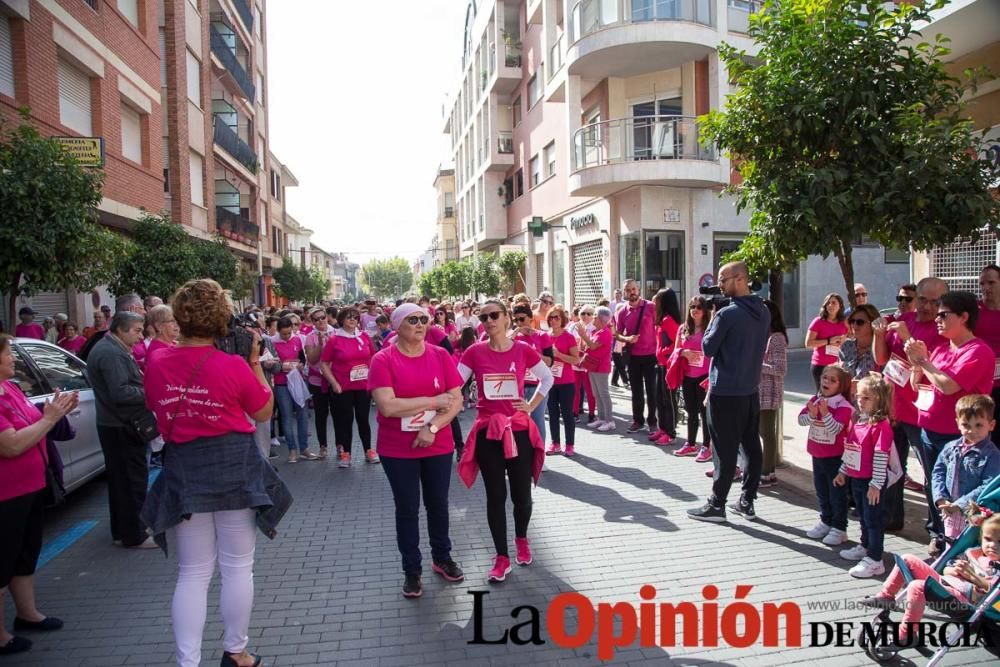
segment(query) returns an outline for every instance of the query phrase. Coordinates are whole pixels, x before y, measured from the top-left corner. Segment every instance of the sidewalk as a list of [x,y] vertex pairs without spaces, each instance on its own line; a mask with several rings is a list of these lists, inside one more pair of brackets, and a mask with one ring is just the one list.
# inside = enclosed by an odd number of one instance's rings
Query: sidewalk
[[[264,665],[456,665],[599,664],[595,637],[574,650],[556,646],[546,623],[546,608],[557,594],[576,591],[594,602],[624,602],[639,610],[641,586],[654,586],[656,603],[693,602],[701,620],[707,618],[703,586],[718,586],[719,615],[734,598],[737,584],[753,587],[745,599],[758,609],[766,602],[796,602],[802,610],[803,648],[764,648],[760,642],[746,648],[710,647],[641,648],[638,641],[615,654],[615,664],[848,665],[869,664],[860,648],[809,645],[809,622],[859,621],[871,615],[842,605],[874,591],[879,583],[852,579],[846,572],[852,564],[803,534],[815,521],[814,495],[803,471],[792,465],[780,471],[781,483],[761,493],[756,524],[731,517],[727,525],[689,521],[684,511],[703,502],[711,487],[703,464],[670,455],[671,449],[649,445],[643,433],[626,437],[627,394],[612,392],[620,428],[614,435],[578,429],[576,458],[550,457],[536,491],[530,533],[535,559],[530,567],[516,567],[505,583],[491,586],[484,581],[492,556],[481,481],[468,490],[453,476],[451,503],[453,554],[468,575],[464,584],[447,584],[425,567],[423,598],[402,599],[391,495],[381,467],[356,461],[350,470],[336,469],[334,461],[277,465],[296,498],[276,540],[259,539],[255,572],[256,597],[250,632],[250,649],[264,656]],[[156,551],[128,551],[110,545],[104,482],[88,484],[47,519],[46,542],[69,545],[37,572],[39,608],[66,621],[65,629],[47,636],[35,635],[31,652],[4,660],[4,666],[170,665],[173,659],[170,606],[177,562]],[[529,620],[528,605],[539,609],[539,644],[468,644],[476,636],[473,591],[482,591],[482,637],[494,641],[514,624]],[[203,665],[218,664],[222,629],[217,607],[219,580],[210,591]],[[960,649],[949,655],[949,666],[993,662],[983,649]],[[925,553],[923,544],[892,534],[886,539],[886,552]],[[788,430],[784,448],[791,464],[797,462],[795,431]],[[87,521],[97,522],[76,541],[67,539]],[[567,632],[574,633],[578,626],[573,612],[567,614]],[[517,636],[526,640],[531,633],[526,625]],[[858,537],[857,524],[851,523],[850,537]]]

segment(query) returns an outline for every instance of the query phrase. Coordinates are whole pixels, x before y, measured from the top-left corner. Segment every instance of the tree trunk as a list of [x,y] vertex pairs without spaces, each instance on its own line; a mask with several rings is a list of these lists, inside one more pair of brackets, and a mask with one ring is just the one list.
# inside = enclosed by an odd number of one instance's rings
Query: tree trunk
[[783,287],[783,272],[773,269],[769,271],[768,277],[770,300],[775,303],[780,312],[784,312],[783,304],[784,300]]
[[852,246],[841,241],[835,247],[834,251],[839,263],[846,288],[848,301],[852,310],[856,307],[856,298],[854,292],[854,286],[855,280],[852,253]]
[[16,305],[22,273],[18,272],[13,276],[11,288],[9,293],[8,314],[8,334],[13,335],[17,323],[16,316]]

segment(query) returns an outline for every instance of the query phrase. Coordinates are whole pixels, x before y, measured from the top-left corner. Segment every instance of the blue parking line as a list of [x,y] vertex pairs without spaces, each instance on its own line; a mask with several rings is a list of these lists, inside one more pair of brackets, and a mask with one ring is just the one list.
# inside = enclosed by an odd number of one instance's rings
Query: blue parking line
[[67,530],[60,534],[54,539],[43,545],[36,568],[39,569],[68,548],[75,542],[96,526],[98,522],[94,520],[85,520],[77,523]]

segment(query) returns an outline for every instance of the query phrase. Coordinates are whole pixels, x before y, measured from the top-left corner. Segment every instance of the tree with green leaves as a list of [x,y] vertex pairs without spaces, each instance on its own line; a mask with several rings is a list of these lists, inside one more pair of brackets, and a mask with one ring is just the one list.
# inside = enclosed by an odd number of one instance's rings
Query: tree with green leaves
[[128,252],[128,241],[98,223],[97,206],[101,202],[102,172],[83,167],[55,141],[44,137],[29,123],[30,113],[23,109],[24,122],[10,130],[0,123],[0,261],[0,289],[9,295],[8,323],[13,325],[17,296],[34,294],[40,291],[90,290],[110,279],[123,255]]
[[328,298],[330,293],[331,282],[316,265],[307,270],[310,295],[309,301],[313,304],[318,304],[323,300]]
[[737,255],[759,274],[774,269],[787,270],[810,255],[837,256],[848,296],[854,304],[852,246],[865,235],[886,246],[925,250],[1000,227],[1000,203],[988,192],[997,172],[985,158],[983,135],[974,131],[961,98],[981,73],[967,71],[962,79],[951,76],[944,67],[948,40],[939,36],[931,43],[923,42],[916,26],[945,4],[944,0],[919,4],[884,5],[870,0],[767,0],[762,11],[751,17],[750,33],[760,51],[752,58],[728,45],[720,45],[720,54],[736,86],[725,107],[701,118],[703,141],[713,141],[736,161],[743,182],[733,188],[739,209],[752,209],[750,233]]
[[311,300],[315,292],[315,287],[308,269],[299,266],[288,256],[283,258],[282,265],[272,270],[273,285],[276,293],[294,302],[304,303]]
[[498,262],[498,269],[501,275],[502,289],[509,294],[513,294],[517,289],[518,282],[524,283],[523,271],[527,258],[527,253],[522,250],[503,252],[499,257]]
[[405,294],[413,284],[413,274],[409,263],[401,257],[393,257],[388,259],[374,259],[365,264],[362,268],[362,281],[366,290],[375,297],[382,299]]
[[231,289],[233,299],[239,304],[241,308],[246,305],[246,301],[253,298],[256,292],[258,281],[258,276],[256,271],[251,268],[244,262],[240,262],[236,272],[236,276]]
[[478,295],[493,296],[499,294],[501,278],[498,268],[498,259],[496,254],[490,253],[478,253],[468,260],[471,266],[471,290]]

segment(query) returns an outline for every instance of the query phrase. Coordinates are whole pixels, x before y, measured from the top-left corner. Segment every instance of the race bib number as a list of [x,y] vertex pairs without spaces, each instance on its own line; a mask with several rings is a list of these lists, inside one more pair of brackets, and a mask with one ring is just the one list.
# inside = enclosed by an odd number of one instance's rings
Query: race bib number
[[822,445],[831,445],[835,443],[836,436],[834,434],[830,434],[823,426],[815,424],[811,424],[809,429],[808,436],[809,440]]
[[529,369],[525,372],[525,382],[530,383],[538,384],[540,382],[538,377]]
[[934,400],[934,391],[932,386],[928,385],[918,385],[918,395],[914,405],[920,410],[926,412],[930,410]]
[[848,469],[860,472],[861,468],[861,448],[857,444],[849,443],[845,445],[845,449],[842,456],[842,462]]
[[563,374],[564,367],[564,363],[558,361],[553,363],[550,370],[554,378],[561,378]]
[[994,381],[1000,380],[1000,358],[998,358],[995,364],[994,373],[993,377]]
[[363,364],[352,367],[350,371],[350,381],[354,382],[357,381],[363,381],[368,379],[368,366]]
[[830,356],[839,357],[841,347],[838,345],[825,345],[825,353]]
[[893,355],[883,370],[885,377],[898,386],[903,387],[909,383],[912,371],[910,365],[899,357],[895,355]]
[[401,418],[401,430],[407,432],[413,432],[421,430],[424,426],[430,423],[436,412],[431,409],[410,417],[405,417]]
[[694,367],[699,367],[703,366],[705,357],[703,352],[694,350],[691,350],[693,356],[689,360],[689,366]]
[[483,375],[483,391],[486,398],[490,400],[516,400],[521,398],[518,389],[516,377],[513,373],[492,373]]

